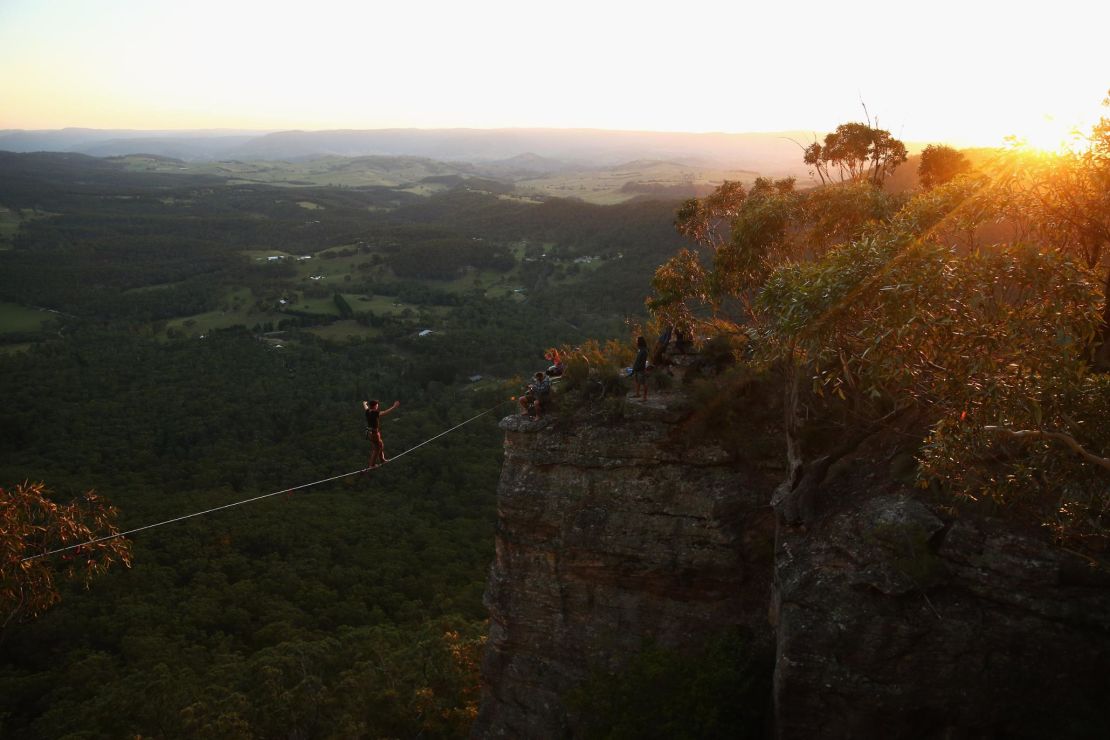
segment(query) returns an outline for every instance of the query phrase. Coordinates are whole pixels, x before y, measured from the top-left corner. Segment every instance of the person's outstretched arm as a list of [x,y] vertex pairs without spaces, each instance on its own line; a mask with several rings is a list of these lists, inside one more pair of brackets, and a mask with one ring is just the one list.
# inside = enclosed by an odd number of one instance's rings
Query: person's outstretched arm
[[384,416],[390,413],[395,410],[400,406],[399,401],[395,401],[390,408],[380,411],[380,415]]

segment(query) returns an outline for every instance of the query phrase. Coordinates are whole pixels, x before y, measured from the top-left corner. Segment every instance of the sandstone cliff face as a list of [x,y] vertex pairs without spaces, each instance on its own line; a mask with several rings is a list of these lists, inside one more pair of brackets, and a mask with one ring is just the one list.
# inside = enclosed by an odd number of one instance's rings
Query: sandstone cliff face
[[745,625],[775,641],[773,735],[779,738],[853,738],[1110,737],[1110,581],[1106,569],[1049,543],[1035,527],[936,506],[885,474],[883,442],[815,489],[816,508],[805,521],[791,521],[768,507],[781,472],[731,462],[722,450],[702,443],[683,445],[683,402],[672,397],[646,406],[627,400],[621,421],[581,420],[571,424],[506,418],[506,460],[500,484],[496,554],[486,595],[492,623],[483,668],[486,695],[474,733],[477,737],[574,737],[579,721],[564,705],[564,695],[596,667],[617,668],[649,639],[671,647],[692,646],[732,625]]
[[824,515],[806,527],[780,526],[775,568],[774,618],[777,644],[774,695],[777,738],[1068,738],[1107,737],[1110,727],[1110,580],[1105,571],[1008,521],[986,518],[944,519],[920,501],[903,493],[864,490],[840,498]]
[[581,682],[592,668],[617,666],[649,640],[667,647],[695,646],[732,625],[746,625],[766,634],[773,545],[773,520],[769,505],[772,478],[737,465],[718,447],[682,443],[681,405],[654,400],[648,404],[627,401],[620,422],[531,420],[511,416],[500,423],[506,434],[504,468],[499,486],[496,554],[485,597],[492,622],[482,670],[487,693],[473,734],[478,737],[548,738],[574,735],[576,719],[563,704],[564,693]]

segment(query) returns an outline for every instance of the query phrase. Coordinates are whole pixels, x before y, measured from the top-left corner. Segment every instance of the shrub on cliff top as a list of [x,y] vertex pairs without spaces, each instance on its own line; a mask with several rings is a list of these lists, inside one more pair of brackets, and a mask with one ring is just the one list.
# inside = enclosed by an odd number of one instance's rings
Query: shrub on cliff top
[[565,399],[572,399],[571,407],[606,397],[622,396],[626,387],[622,369],[632,362],[632,348],[615,340],[610,340],[603,345],[592,339],[577,347],[564,347],[559,351],[564,360],[564,372],[559,387],[559,393]]

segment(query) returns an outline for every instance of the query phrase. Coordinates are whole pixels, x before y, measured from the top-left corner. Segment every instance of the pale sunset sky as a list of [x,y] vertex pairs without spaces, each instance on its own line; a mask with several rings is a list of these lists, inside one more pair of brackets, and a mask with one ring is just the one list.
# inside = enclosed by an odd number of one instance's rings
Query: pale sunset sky
[[1041,2],[852,0],[809,2],[563,0],[543,3],[525,0],[302,2],[239,0],[0,0],[0,129],[109,128],[158,129],[220,128],[257,130],[410,127],[559,127],[673,131],[727,131],[831,130],[839,122],[862,119],[861,97],[881,125],[905,140],[991,145],[1014,133],[1042,146],[1076,124],[1086,127],[1100,115],[1110,81],[1110,2],[1087,0]]

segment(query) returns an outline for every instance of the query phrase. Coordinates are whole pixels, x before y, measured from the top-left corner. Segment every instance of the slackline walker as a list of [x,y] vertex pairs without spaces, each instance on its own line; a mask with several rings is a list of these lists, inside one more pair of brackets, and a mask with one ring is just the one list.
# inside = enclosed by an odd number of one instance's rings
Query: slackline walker
[[[20,563],[43,558],[59,553],[126,536],[157,527],[208,514],[275,496],[285,494],[370,471],[371,467],[361,469],[265,494],[150,524],[133,529],[56,549],[43,553],[22,558]],[[503,401],[436,435],[390,458],[385,464],[391,463],[403,456],[492,412],[506,403]]]

